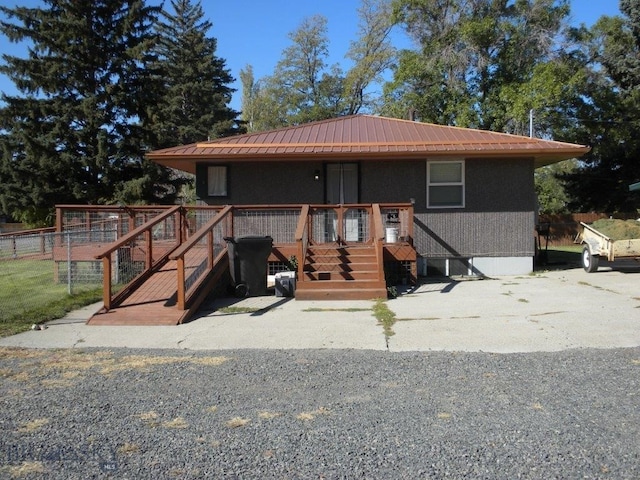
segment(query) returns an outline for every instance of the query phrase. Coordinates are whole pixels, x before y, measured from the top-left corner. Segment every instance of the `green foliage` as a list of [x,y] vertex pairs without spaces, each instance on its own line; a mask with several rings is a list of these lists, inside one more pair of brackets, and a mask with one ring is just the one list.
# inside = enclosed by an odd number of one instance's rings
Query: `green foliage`
[[569,213],[568,206],[570,199],[565,189],[564,184],[561,179],[562,176],[572,173],[578,168],[578,163],[575,159],[562,162],[539,168],[535,172],[535,186],[538,202],[539,213],[544,214],[554,214]]
[[640,11],[634,2],[622,1],[621,7],[624,17],[603,17],[589,31],[581,30],[578,39],[583,43],[590,74],[584,88],[583,94],[586,100],[576,108],[581,122],[572,132],[571,140],[592,146],[592,151],[584,157],[579,169],[563,177],[572,200],[570,208],[575,211],[633,212],[640,208],[640,196],[628,190],[629,185],[640,180],[640,136],[637,131],[640,126],[640,93],[637,87],[640,82]]
[[378,321],[379,325],[382,325],[384,334],[387,339],[396,334],[393,330],[393,326],[397,321],[395,313],[390,310],[385,300],[383,299],[377,299],[374,304],[373,309],[373,315]]
[[[153,60],[152,49],[155,39],[152,29],[160,8],[145,6],[144,1],[107,0],[81,1],[62,0],[47,3],[45,8],[0,7],[9,21],[0,23],[0,31],[12,41],[32,43],[27,59],[8,55],[0,70],[14,82],[21,96],[1,96],[6,105],[0,112],[0,126],[3,132],[0,182],[7,187],[0,194],[3,211],[19,217],[29,212],[40,212],[33,222],[43,223],[55,203],[105,203],[111,201],[120,182],[140,176],[146,162],[143,156],[148,132],[145,128],[149,106],[157,100],[153,96],[155,81],[148,67]],[[162,200],[147,188],[140,192],[139,200],[151,202]]]
[[381,80],[381,74],[391,66],[395,51],[388,40],[393,25],[387,0],[363,0],[360,12],[359,39],[352,43],[346,55],[354,64],[346,73],[337,65],[328,65],[329,41],[327,34],[327,19],[319,14],[304,20],[299,28],[289,34],[291,45],[284,50],[273,74],[255,81],[251,66],[247,66],[241,73],[243,89],[243,118],[249,125],[251,131],[265,130],[357,113],[363,109],[371,108],[374,101],[367,92],[370,85]]
[[523,0],[514,2],[458,1],[444,3],[437,0],[393,0],[395,20],[403,26],[419,48],[401,52],[393,80],[385,86],[385,97],[381,113],[404,117],[410,111],[420,120],[434,123],[517,133],[521,133],[530,109],[540,106],[556,106],[553,89],[556,85],[550,80],[556,60],[554,52],[555,40],[562,36],[569,10],[567,1],[541,0]]
[[205,19],[201,3],[190,0],[171,0],[172,12],[162,11],[162,18],[157,27],[159,40],[154,50],[159,60],[153,65],[154,73],[161,82],[157,100],[151,108],[151,119],[150,126],[155,136],[152,148],[162,148],[176,145],[187,144],[237,133],[238,126],[235,120],[239,114],[228,106],[235,90],[229,86],[234,80],[222,59],[216,56],[217,40],[206,35],[213,25]]

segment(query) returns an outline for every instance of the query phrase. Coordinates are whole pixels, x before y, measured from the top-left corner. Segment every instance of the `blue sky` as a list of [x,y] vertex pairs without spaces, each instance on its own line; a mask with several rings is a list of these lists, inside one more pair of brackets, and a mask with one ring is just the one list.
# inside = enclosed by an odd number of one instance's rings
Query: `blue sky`
[[[316,14],[327,16],[330,42],[330,64],[340,63],[344,68],[348,66],[344,57],[349,47],[349,42],[357,39],[357,10],[361,0],[244,0],[235,4],[242,6],[230,8],[233,2],[217,0],[202,0],[203,10],[214,26],[208,34],[218,40],[218,56],[224,59],[233,76],[238,80],[233,86],[238,89],[231,106],[239,110],[240,94],[239,71],[247,65],[252,64],[256,79],[271,74],[283,51],[289,44],[288,33],[296,29],[304,18]],[[572,23],[592,25],[600,16],[619,14],[618,2],[614,0],[572,0]],[[5,37],[0,36],[0,54],[7,53],[20,56],[26,56],[25,46],[9,43]],[[32,7],[43,4],[38,0],[1,0],[2,4],[11,8],[17,5]],[[9,94],[16,94],[14,86],[5,76],[0,75],[0,90]],[[405,37],[398,31],[395,36],[399,47],[407,46]]]

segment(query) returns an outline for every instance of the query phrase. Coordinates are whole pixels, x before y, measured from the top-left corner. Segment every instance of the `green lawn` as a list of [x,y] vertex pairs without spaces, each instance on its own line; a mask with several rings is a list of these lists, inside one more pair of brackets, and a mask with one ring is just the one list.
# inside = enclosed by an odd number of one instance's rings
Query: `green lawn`
[[52,260],[9,260],[0,262],[0,336],[6,336],[30,329],[31,325],[62,317],[69,311],[100,300],[102,295],[101,288],[95,284],[73,289],[83,291],[69,296],[66,284],[58,284],[54,282],[54,264]]

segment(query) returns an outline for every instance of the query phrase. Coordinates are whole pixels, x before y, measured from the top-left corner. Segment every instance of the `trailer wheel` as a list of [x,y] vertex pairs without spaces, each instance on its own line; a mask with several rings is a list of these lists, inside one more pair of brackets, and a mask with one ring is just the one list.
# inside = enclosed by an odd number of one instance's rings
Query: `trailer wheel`
[[592,255],[592,254],[588,245],[584,245],[582,253],[582,266],[586,272],[591,273],[597,271],[598,269],[600,257],[599,255]]

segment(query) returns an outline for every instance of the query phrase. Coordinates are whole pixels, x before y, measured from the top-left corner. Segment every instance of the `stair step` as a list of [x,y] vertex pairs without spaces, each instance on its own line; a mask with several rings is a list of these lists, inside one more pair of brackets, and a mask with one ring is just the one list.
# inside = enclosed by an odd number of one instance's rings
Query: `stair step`
[[320,282],[335,280],[346,280],[344,281],[364,280],[369,279],[374,280],[378,279],[378,270],[357,270],[353,271],[331,270],[318,270],[316,271],[305,271],[305,278],[311,281],[322,281]]
[[297,281],[296,290],[331,289],[337,290],[350,289],[357,289],[362,288],[366,289],[373,288],[382,288],[386,289],[386,282],[374,279],[348,280],[335,278],[328,280],[310,280],[306,279],[303,281]]
[[315,245],[309,248],[305,259],[304,276],[297,282],[295,297],[301,300],[345,300],[386,298],[387,294],[386,285],[384,278],[380,279],[378,260],[375,249],[372,245],[364,245],[343,247]]
[[306,259],[308,263],[332,263],[353,264],[368,263],[372,262],[375,263],[376,259],[376,255],[375,254],[359,255],[343,255],[339,256],[325,255],[307,255]]
[[342,290],[328,289],[296,290],[295,295],[296,300],[374,300],[378,298],[387,298],[387,293],[386,288],[361,288],[357,289],[346,289]]
[[326,263],[315,262],[306,265],[304,270],[307,272],[337,272],[341,271],[346,272],[369,271],[377,271],[377,264],[374,262],[356,264]]

